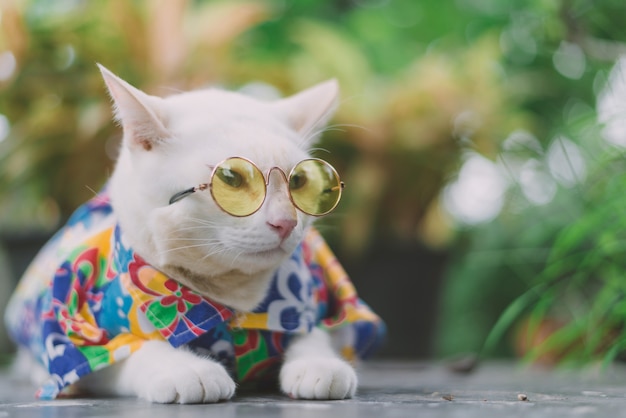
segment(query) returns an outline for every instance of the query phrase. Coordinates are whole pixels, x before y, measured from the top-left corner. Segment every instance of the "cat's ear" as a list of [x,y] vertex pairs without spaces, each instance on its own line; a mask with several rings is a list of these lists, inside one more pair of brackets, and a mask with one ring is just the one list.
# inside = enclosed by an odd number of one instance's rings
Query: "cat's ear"
[[334,78],[316,85],[284,99],[277,101],[275,105],[286,119],[289,126],[304,137],[310,137],[311,133],[325,125],[326,125],[335,112],[338,103],[339,91],[339,87],[338,83]]
[[165,126],[164,118],[160,109],[160,98],[146,94],[115,75],[102,65],[97,64],[100,70],[114,104],[115,118],[123,128],[125,141],[128,141],[131,148],[139,147],[145,150],[150,150],[170,136]]

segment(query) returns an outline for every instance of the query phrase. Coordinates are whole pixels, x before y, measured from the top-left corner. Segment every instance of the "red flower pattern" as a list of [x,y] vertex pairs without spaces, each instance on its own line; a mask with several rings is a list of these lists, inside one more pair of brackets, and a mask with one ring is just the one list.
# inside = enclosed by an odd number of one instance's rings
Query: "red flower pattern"
[[192,305],[199,304],[202,300],[200,296],[194,293],[189,289],[183,286],[174,280],[168,279],[164,284],[165,287],[173,293],[163,297],[160,301],[163,306],[169,306],[176,303],[178,313],[185,313],[187,310],[187,302]]

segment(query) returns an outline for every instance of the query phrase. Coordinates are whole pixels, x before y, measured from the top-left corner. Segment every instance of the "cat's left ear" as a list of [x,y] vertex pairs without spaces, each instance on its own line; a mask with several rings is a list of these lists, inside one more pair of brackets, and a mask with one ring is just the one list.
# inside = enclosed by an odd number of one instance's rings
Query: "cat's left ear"
[[337,107],[339,95],[339,86],[337,80],[332,79],[316,85],[284,99],[278,100],[275,104],[279,111],[286,119],[289,126],[303,136],[308,138],[312,132],[327,124],[330,119],[333,115]]

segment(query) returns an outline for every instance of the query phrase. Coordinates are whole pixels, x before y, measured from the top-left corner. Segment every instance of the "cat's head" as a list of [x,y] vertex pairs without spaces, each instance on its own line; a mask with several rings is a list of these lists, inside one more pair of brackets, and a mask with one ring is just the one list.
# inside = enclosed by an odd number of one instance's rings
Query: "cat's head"
[[[163,98],[145,94],[102,67],[102,74],[114,103],[116,118],[123,128],[123,139],[119,157],[109,185],[112,204],[126,240],[148,262],[185,284],[217,300],[241,309],[251,309],[263,295],[268,275],[289,256],[300,242],[313,217],[295,208],[289,197],[287,184],[280,171],[288,174],[297,163],[310,157],[308,151],[335,109],[339,87],[334,80],[324,82],[293,96],[275,101],[264,101],[237,93],[215,89],[206,89],[176,94]],[[254,163],[268,179],[267,195],[260,209],[248,216],[233,216],[219,207],[208,190],[200,190],[170,202],[178,193],[208,182],[214,166],[230,157],[242,157]],[[220,296],[214,293],[227,293],[230,286],[245,294]],[[263,277],[255,283],[253,277]]]

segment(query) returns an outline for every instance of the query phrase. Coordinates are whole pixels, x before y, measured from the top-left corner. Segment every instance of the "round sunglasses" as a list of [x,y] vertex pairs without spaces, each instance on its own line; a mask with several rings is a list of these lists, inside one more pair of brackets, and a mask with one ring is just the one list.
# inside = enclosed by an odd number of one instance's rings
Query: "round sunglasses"
[[270,174],[274,169],[279,172],[288,185],[290,199],[294,206],[304,213],[313,216],[323,216],[332,211],[339,203],[344,185],[334,167],[324,160],[313,158],[304,160],[295,165],[288,175],[280,167],[273,167],[268,170],[266,175],[251,161],[242,157],[230,157],[218,164],[212,169],[210,181],[174,194],[169,201],[170,205],[196,192],[209,189],[215,202],[220,209],[229,214],[236,217],[250,216],[259,210],[265,201]]

